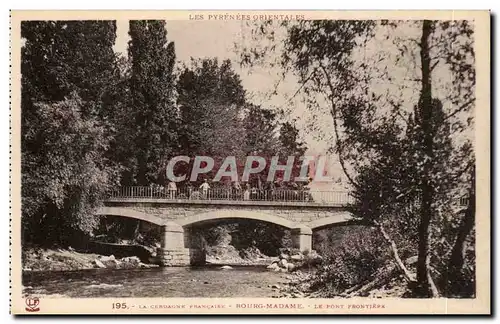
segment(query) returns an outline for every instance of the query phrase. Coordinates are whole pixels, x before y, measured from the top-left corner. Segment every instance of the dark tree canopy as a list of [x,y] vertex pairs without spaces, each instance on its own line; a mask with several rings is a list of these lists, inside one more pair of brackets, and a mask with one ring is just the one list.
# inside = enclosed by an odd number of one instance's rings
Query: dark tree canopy
[[21,33],[25,41],[21,55],[22,89],[22,177],[23,239],[29,241],[66,242],[74,231],[90,232],[95,224],[95,219],[90,217],[109,187],[117,179],[112,164],[105,155],[110,139],[109,126],[106,122],[112,91],[111,87],[118,76],[113,49],[116,29],[115,22],[107,21],[31,21],[22,23]]
[[174,100],[175,82],[174,70],[175,56],[174,43],[168,41],[165,21],[148,20],[144,21],[130,21],[129,59],[131,66],[131,70],[129,82],[130,99],[129,122],[131,129],[128,130],[134,134],[131,144],[130,159],[124,181],[129,184],[146,185],[159,182],[162,178],[162,171],[168,158],[178,151],[177,141],[178,115]]

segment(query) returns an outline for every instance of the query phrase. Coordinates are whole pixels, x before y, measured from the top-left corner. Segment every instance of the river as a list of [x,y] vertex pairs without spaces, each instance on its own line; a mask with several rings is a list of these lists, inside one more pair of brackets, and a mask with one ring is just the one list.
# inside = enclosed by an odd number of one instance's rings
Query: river
[[264,266],[235,266],[229,270],[221,270],[219,266],[204,266],[202,267],[181,267],[123,270],[103,269],[72,271],[27,272],[23,274],[24,295],[29,295],[82,298],[87,297],[278,297],[278,292],[272,285],[281,285],[287,282],[287,274],[268,271]]

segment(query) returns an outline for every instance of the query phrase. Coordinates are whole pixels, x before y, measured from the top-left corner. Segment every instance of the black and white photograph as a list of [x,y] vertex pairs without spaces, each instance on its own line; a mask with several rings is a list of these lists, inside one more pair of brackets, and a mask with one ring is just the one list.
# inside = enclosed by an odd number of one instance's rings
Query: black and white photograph
[[[320,12],[226,12],[194,11],[143,19],[121,15],[79,19],[73,15],[56,19],[18,14],[18,51],[19,91],[19,121],[18,141],[19,211],[11,210],[19,258],[17,311],[24,313],[58,312],[57,300],[110,300],[103,312],[115,313],[172,312],[217,312],[217,300],[234,301],[220,305],[220,312],[384,313],[397,311],[389,302],[407,302],[404,313],[447,312],[439,307],[421,306],[411,311],[411,301],[456,302],[455,312],[489,313],[489,181],[489,136],[489,33],[488,11],[421,19],[419,15],[387,19],[383,15],[321,18]],[[158,302],[141,302],[141,298],[155,298]]]

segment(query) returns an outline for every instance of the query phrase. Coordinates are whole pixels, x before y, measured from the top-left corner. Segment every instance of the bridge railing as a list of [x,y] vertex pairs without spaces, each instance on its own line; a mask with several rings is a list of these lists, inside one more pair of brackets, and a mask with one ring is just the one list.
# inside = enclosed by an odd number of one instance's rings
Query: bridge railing
[[169,190],[168,188],[160,187],[132,186],[134,187],[122,187],[116,190],[111,193],[111,198],[121,198],[125,199],[142,198],[176,200],[219,200],[242,201],[258,201],[309,202],[329,203],[346,205],[355,201],[348,191],[321,191],[299,190],[284,189],[266,190],[259,190],[255,189],[245,190],[218,188],[205,190],[190,188],[182,188],[174,190]]

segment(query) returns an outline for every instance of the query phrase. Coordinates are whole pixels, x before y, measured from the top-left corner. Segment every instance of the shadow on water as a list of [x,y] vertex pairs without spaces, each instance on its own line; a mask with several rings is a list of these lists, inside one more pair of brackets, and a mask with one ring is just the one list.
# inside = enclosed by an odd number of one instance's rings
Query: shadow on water
[[203,266],[139,269],[97,269],[73,271],[55,271],[23,273],[24,294],[29,295],[36,295],[50,297],[143,297],[271,297],[274,293],[272,285],[286,281],[284,274],[267,271],[264,265],[231,265],[232,269],[222,270],[220,265],[210,264]]

